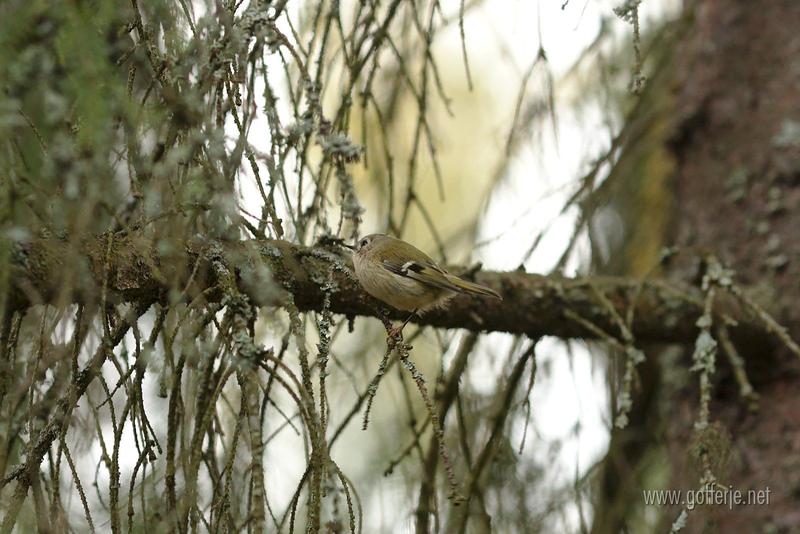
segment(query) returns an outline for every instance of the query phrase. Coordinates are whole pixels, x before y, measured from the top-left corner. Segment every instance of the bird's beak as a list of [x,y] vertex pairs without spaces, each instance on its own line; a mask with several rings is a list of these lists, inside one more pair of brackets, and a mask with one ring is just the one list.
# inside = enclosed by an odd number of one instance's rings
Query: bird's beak
[[356,247],[354,246],[343,243],[341,243],[342,246],[351,250],[356,251]]

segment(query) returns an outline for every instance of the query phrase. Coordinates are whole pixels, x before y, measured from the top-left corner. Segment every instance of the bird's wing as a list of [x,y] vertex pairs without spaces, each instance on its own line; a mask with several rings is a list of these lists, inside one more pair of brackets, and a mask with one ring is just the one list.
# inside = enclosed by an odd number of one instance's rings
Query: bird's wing
[[408,261],[402,264],[385,258],[382,262],[383,267],[397,275],[415,280],[425,285],[451,291],[459,292],[461,289],[450,281],[446,272],[431,261]]

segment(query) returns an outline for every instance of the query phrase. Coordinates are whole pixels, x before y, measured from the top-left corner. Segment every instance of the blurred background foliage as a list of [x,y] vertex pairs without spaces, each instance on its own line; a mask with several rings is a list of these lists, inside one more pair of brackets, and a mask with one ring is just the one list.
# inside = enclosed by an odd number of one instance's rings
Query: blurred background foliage
[[[662,2],[640,37],[644,72],[651,80],[639,96],[629,91],[637,63],[629,25],[614,15],[612,3],[501,6],[488,0],[355,2],[149,0],[145,2],[9,0],[0,5],[0,181],[2,204],[3,381],[0,402],[0,506],[4,529],[62,531],[350,531],[542,532],[586,530],[593,520],[599,460],[608,445],[618,374],[599,345],[409,328],[413,358],[436,399],[455,361],[464,361],[444,434],[457,480],[473,490],[468,505],[451,504],[427,411],[410,376],[397,364],[380,383],[368,430],[361,431],[362,404],[386,343],[379,321],[299,313],[288,303],[256,307],[231,289],[221,307],[176,276],[169,294],[145,312],[130,303],[114,302],[100,286],[79,305],[70,301],[69,280],[91,276],[77,246],[95,236],[151,239],[164,260],[182,266],[185,243],[274,238],[310,245],[327,235],[347,240],[375,230],[399,235],[445,262],[550,273],[605,272],[645,275],[657,264],[670,214],[668,182],[672,164],[662,148],[670,103],[663,79],[676,26],[666,22],[675,6]],[[7,298],[12,262],[36,238],[57,238],[77,245],[63,263],[63,294],[51,304],[12,311]],[[14,465],[30,460],[44,428],[55,421],[59,432],[24,482],[8,479]],[[101,353],[100,377],[74,399],[76,376]],[[279,363],[248,368],[246,351],[269,353]],[[274,304],[281,298],[266,275],[261,282]],[[546,26],[574,29],[554,38]],[[573,418],[558,409],[566,396]],[[54,408],[66,399],[65,414]]]

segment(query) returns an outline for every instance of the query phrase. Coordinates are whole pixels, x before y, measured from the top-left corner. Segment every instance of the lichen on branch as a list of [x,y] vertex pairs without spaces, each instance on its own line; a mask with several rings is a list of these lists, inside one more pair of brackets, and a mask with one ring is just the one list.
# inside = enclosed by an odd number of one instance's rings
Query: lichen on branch
[[[195,240],[165,255],[152,241],[137,235],[115,237],[108,267],[108,298],[113,301],[169,301],[179,297],[189,300],[199,297],[217,303],[223,296],[206,252],[212,249],[223,256],[227,265],[233,266],[240,289],[259,306],[283,306],[283,292],[290,292],[299,311],[329,311],[349,317],[362,316],[380,317],[386,307],[363,292],[353,274],[348,252],[333,245],[306,247],[279,240],[256,240],[224,242]],[[452,300],[447,310],[433,311],[413,319],[417,324],[437,327],[522,334],[533,338],[548,335],[564,338],[599,338],[589,324],[620,339],[630,335],[638,342],[693,342],[697,335],[697,319],[703,312],[703,297],[698,289],[668,281],[599,276],[570,278],[530,274],[519,270],[508,272],[477,271],[475,280],[500,292],[503,301],[460,296]],[[14,310],[40,303],[88,302],[99,300],[108,242],[102,236],[76,246],[60,239],[42,239],[15,244],[9,303]],[[745,339],[761,343],[769,337],[762,324],[747,314],[736,298],[718,297],[714,312],[727,319],[733,342]],[[633,308],[635,319],[624,336],[610,307],[623,317]],[[181,296],[169,291],[176,279],[187,285]],[[571,321],[565,314],[566,310],[582,318],[584,322]],[[390,318],[406,319],[400,311],[389,310]],[[450,267],[453,272],[467,272],[457,267]],[[65,277],[70,277],[72,284],[64,284]],[[73,288],[65,295],[63,287]]]

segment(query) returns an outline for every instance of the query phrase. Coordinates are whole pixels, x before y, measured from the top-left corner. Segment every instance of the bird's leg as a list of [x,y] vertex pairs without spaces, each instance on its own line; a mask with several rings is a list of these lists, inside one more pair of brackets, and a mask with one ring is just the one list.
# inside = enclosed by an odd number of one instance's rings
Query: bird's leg
[[402,329],[398,330],[392,323],[389,317],[389,311],[385,309],[381,311],[380,316],[381,321],[387,333],[388,339],[390,343],[395,344],[402,341]]
[[416,314],[417,310],[415,309],[399,327],[393,326],[390,320],[388,311],[384,310],[381,316],[381,319],[384,326],[390,339],[397,343],[403,343],[403,337],[402,333],[404,328]]
[[399,327],[391,326],[387,331],[390,336],[396,339],[401,342],[403,341],[403,337],[402,332],[405,327],[416,314],[417,310],[415,309],[406,319]]
[[401,332],[404,328],[416,314],[418,310],[419,309],[414,309],[408,317],[402,324],[400,328]]
[[379,317],[387,332],[390,332],[393,327],[391,321],[389,317],[390,313],[387,309],[383,308],[379,313]]

